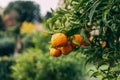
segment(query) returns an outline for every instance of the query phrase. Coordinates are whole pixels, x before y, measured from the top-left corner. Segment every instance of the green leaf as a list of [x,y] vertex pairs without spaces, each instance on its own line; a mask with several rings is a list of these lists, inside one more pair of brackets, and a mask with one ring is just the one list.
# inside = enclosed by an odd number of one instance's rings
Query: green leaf
[[81,29],[80,34],[82,36],[86,43],[90,44],[90,43],[83,29]]
[[65,23],[67,19],[65,15],[64,17],[63,15],[61,23],[62,21],[63,25]]
[[99,71],[95,72],[90,76],[92,77],[96,77],[100,75],[101,75]]
[[62,14],[63,15],[69,12],[65,9],[61,8],[58,8],[60,9],[56,12],[59,14]]
[[109,12],[109,10],[106,10],[103,12],[102,19],[106,26],[108,26],[107,17],[107,16]]
[[74,38],[72,42],[77,45],[80,46],[80,45]]
[[90,22],[92,22],[92,20],[94,13],[96,9],[100,3],[99,1],[98,3],[94,3],[92,9],[91,8],[89,16]]
[[79,10],[79,8],[83,6],[85,2],[86,3],[92,1],[90,0],[80,0],[78,3],[80,4],[74,8],[77,10]]
[[68,35],[66,36],[71,36],[75,34],[75,33],[79,31],[79,27],[75,26],[78,27],[70,30],[66,33]]
[[50,20],[50,22],[54,23],[60,16],[61,15],[56,14],[58,15],[53,16]]

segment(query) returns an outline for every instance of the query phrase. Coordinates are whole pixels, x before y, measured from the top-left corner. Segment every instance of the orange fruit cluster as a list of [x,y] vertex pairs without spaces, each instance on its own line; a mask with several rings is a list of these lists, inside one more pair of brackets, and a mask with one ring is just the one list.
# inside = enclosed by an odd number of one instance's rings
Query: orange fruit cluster
[[51,43],[54,48],[51,48],[50,50],[50,54],[55,57],[58,57],[62,54],[66,55],[70,53],[72,50],[72,46],[68,43],[68,39],[66,35],[62,33],[57,33],[53,35],[52,34]]
[[[74,48],[79,45],[80,46],[88,46],[87,42],[86,44],[83,38],[80,34],[76,34],[69,38],[64,34],[62,33],[56,33],[54,34],[53,34],[51,39],[51,43],[53,47],[53,48],[50,49],[50,55],[54,56],[55,57],[59,57],[61,54],[66,55],[70,53],[71,51],[72,53],[73,48]],[[78,45],[74,43],[73,39],[74,40],[78,43]]]

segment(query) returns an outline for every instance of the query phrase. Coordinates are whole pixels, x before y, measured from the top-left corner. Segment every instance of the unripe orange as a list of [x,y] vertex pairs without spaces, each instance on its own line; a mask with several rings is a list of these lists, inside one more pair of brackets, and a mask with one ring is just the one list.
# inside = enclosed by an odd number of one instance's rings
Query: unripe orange
[[69,44],[60,48],[62,54],[66,55],[70,53],[72,50],[72,46]]
[[61,55],[61,51],[60,50],[55,48],[51,48],[50,51],[50,55],[55,57],[59,57]]
[[66,35],[62,33],[54,33],[56,34],[52,35],[51,42],[52,46],[57,47],[59,47],[67,45],[68,40]]

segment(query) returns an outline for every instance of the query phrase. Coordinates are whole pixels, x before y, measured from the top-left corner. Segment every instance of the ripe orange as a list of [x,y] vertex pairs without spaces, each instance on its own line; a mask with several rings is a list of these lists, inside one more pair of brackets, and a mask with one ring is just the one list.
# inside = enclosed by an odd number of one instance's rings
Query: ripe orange
[[66,35],[62,33],[55,33],[53,36],[52,34],[51,43],[54,47],[59,47],[67,45],[68,40]]
[[[72,37],[71,40],[72,41],[70,41],[73,47],[75,47],[76,44],[73,43],[73,40],[76,40],[77,41],[79,45],[84,46],[88,46],[90,45],[86,43],[83,38],[80,34],[75,34],[73,39]],[[90,41],[89,38],[91,37],[89,33],[87,35],[88,40]]]
[[61,55],[61,51],[60,50],[55,48],[51,48],[50,51],[50,55],[55,57],[59,57]]
[[83,37],[79,34],[75,34],[74,37],[74,38],[79,44],[80,46],[84,41]]
[[108,42],[104,41],[102,43],[102,48],[106,47],[107,43]]
[[72,47],[69,43],[68,45],[61,47],[60,49],[62,53],[62,54],[66,55],[70,53],[72,51]]

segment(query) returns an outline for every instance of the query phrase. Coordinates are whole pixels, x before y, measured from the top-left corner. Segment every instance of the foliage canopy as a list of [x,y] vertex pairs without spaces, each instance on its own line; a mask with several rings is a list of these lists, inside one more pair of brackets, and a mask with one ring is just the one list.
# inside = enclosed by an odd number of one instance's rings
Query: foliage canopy
[[[72,36],[76,33],[77,33],[81,34],[86,42],[90,44],[90,46],[86,47],[80,47],[81,52],[86,55],[87,60],[86,63],[94,63],[98,71],[94,72],[92,76],[96,77],[101,75],[103,78],[103,80],[116,80],[117,78],[120,74],[120,33],[120,0],[64,0],[64,7],[62,8],[60,8],[56,11],[54,11],[54,16],[50,19],[48,20],[48,24],[47,24],[50,30],[50,33],[53,34],[59,32],[61,32],[66,34],[69,36],[67,37]],[[90,41],[88,40],[84,31],[85,28],[88,32],[91,32],[96,29],[99,30],[99,34],[95,35],[95,34],[91,36],[93,37],[92,41]],[[101,43],[105,41],[107,43],[105,47],[103,48]],[[108,68],[100,68],[105,65]]]

